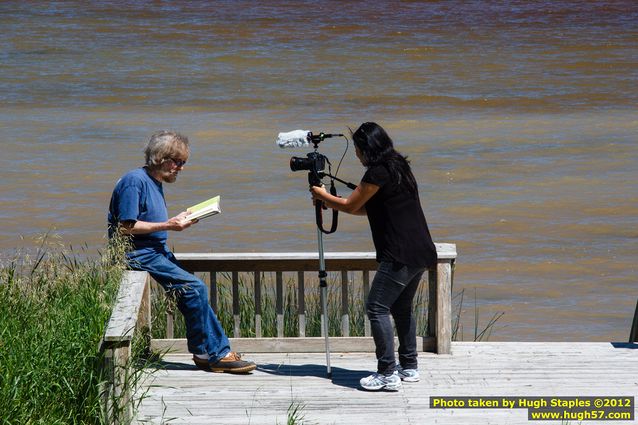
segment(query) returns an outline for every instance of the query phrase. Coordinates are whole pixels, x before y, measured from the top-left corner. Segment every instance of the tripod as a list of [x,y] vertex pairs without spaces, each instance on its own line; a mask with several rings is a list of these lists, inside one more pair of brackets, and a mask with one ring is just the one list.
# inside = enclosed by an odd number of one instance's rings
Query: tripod
[[[337,211],[333,209],[333,217],[331,230],[326,232],[323,228],[322,208],[324,207],[322,202],[316,200],[315,205],[315,211],[317,231],[319,262],[319,270],[318,274],[320,285],[320,299],[322,311],[322,318],[321,322],[322,332],[325,338],[326,363],[327,371],[327,378],[331,378],[330,354],[329,335],[329,324],[327,302],[327,286],[324,254],[323,237],[323,233],[332,233],[336,231],[337,223]],[[321,178],[324,174],[312,168],[308,174],[308,181],[311,186],[322,186]],[[337,192],[334,188],[334,183],[331,186],[331,192]]]
[[[329,335],[329,324],[327,302],[327,286],[324,254],[323,237],[323,233],[329,234],[336,231],[338,220],[338,211],[333,208],[332,224],[330,230],[324,230],[323,223],[322,210],[324,207],[322,202],[318,201],[315,204],[319,260],[319,271],[318,273],[320,285],[320,299],[322,311],[322,329],[325,339],[327,377],[331,378],[330,354]],[[334,184],[334,180],[341,182],[351,189],[355,189],[357,185],[343,181],[328,173],[312,171],[308,174],[309,185],[316,186],[321,186],[321,178],[326,177],[331,177],[331,182],[330,193],[336,197],[336,190]]]

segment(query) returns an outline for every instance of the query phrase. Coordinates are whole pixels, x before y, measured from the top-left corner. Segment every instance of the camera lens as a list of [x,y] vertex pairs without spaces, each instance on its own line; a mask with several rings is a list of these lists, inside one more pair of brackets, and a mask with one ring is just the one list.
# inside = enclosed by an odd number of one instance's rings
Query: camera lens
[[293,171],[306,170],[310,170],[310,168],[312,161],[307,158],[295,157],[291,157],[290,162],[290,169]]

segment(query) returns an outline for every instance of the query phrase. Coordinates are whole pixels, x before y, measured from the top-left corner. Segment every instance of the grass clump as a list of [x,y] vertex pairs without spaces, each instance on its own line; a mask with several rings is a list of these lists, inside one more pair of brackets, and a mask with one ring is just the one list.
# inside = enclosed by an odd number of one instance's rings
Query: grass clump
[[6,424],[101,424],[100,391],[102,358],[98,347],[109,317],[123,269],[120,265],[107,259],[108,255],[95,259],[80,259],[77,255],[52,242],[48,236],[34,254],[21,253],[0,266],[0,419]]

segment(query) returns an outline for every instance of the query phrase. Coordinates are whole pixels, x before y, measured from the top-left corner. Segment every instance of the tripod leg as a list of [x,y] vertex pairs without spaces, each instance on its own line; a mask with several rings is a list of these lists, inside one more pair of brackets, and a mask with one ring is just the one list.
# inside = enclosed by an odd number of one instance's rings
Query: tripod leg
[[324,255],[323,244],[323,236],[321,230],[318,228],[318,238],[319,254],[320,268],[319,272],[320,290],[320,295],[322,307],[323,320],[322,322],[325,339],[326,361],[327,373],[327,377],[331,379],[331,374],[330,357],[328,316],[327,299],[327,287]]
[[323,324],[325,339],[326,360],[327,376],[329,378],[331,378],[330,352],[328,330],[328,322],[327,299],[327,287],[325,286],[320,288],[321,299],[322,307],[324,318]]

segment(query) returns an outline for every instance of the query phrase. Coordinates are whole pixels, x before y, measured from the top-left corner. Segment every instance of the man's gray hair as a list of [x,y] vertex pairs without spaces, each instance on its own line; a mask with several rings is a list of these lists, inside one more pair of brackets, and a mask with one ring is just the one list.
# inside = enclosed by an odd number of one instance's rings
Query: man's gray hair
[[145,164],[149,167],[155,167],[161,165],[166,159],[178,156],[188,156],[190,151],[188,138],[176,132],[163,130],[152,135],[144,151],[145,157]]

